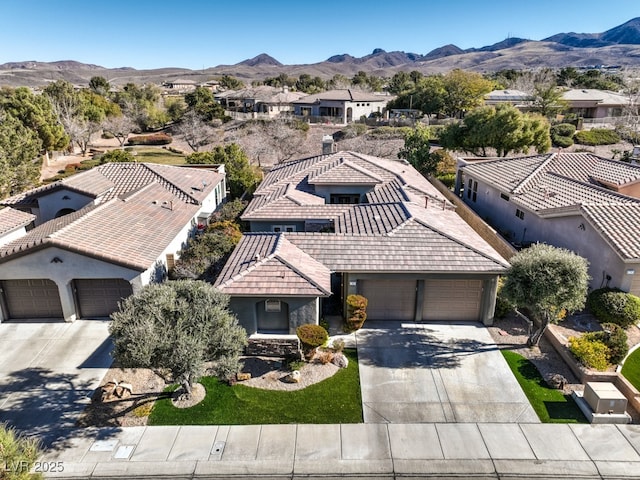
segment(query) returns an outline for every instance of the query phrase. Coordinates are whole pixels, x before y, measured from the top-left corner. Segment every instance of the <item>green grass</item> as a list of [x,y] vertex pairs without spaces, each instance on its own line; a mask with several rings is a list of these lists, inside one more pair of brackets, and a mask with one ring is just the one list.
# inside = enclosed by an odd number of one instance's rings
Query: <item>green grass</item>
[[565,395],[560,391],[549,387],[534,365],[524,357],[514,352],[507,350],[502,350],[503,355],[517,380],[542,423],[588,423],[586,419],[570,395]]
[[355,350],[344,350],[349,360],[349,366],[326,380],[297,391],[273,391],[249,387],[239,384],[230,386],[212,377],[204,377],[201,381],[207,392],[205,399],[197,405],[187,409],[179,409],[174,407],[168,397],[157,401],[149,419],[149,425],[234,425],[308,423],[318,424],[359,423],[363,422],[358,363]]
[[143,163],[152,163],[168,165],[180,165],[185,164],[185,155],[174,153],[168,150],[163,149],[159,147],[132,147],[136,154],[136,162]]
[[622,367],[621,373],[636,389],[640,390],[640,349],[637,349],[629,355],[624,362],[623,369]]

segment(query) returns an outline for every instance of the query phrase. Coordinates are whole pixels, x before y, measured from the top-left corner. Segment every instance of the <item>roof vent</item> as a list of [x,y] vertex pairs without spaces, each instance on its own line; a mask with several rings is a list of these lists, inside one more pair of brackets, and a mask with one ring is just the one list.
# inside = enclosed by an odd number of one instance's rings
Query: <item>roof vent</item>
[[254,256],[254,259],[256,262],[260,260],[261,259],[261,255],[258,253],[257,252]]

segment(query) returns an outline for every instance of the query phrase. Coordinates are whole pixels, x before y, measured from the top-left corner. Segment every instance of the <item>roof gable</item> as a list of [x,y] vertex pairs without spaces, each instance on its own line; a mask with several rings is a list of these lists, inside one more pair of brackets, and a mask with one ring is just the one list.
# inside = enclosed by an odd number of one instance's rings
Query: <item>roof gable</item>
[[327,296],[331,294],[330,273],[329,269],[292,244],[280,234],[246,234],[241,240],[217,280],[216,287],[225,293],[241,296],[271,295],[286,296]]
[[341,158],[339,164],[328,169],[320,173],[311,173],[308,178],[308,183],[312,185],[337,185],[341,184],[352,185],[375,185],[383,182],[382,178],[364,168],[357,165],[347,160]]

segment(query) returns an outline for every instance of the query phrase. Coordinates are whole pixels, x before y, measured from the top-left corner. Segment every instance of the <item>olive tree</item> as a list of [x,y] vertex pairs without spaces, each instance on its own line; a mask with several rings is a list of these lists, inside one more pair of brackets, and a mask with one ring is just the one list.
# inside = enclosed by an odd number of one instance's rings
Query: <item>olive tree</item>
[[121,302],[119,310],[113,313],[110,331],[115,345],[113,356],[123,367],[165,369],[170,371],[175,382],[179,382],[187,396],[191,394],[192,386],[204,374],[206,362],[212,362],[212,372],[221,379],[228,380],[241,369],[239,358],[246,343],[246,332],[237,322],[236,318],[228,309],[228,297],[204,281],[177,280],[148,286]]
[[535,328],[531,333],[528,340],[528,345],[537,345],[549,323],[559,321],[567,313],[584,308],[589,279],[587,260],[568,250],[544,244],[535,244],[521,251],[510,259],[511,266],[506,273],[506,280],[501,291],[502,297],[520,309],[524,309]]

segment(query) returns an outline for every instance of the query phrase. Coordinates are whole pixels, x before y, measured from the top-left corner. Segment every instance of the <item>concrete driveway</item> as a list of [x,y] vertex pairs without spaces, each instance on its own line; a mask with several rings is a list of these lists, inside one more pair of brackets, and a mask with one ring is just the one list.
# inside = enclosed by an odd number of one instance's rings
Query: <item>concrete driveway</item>
[[73,426],[83,408],[89,403],[91,394],[101,381],[112,361],[110,354],[112,346],[108,333],[108,320],[79,320],[73,323],[53,322],[8,322],[0,324],[0,422],[7,422],[25,433],[37,435],[46,444],[57,438],[68,428]]
[[365,423],[496,422],[540,423],[538,418],[485,327],[476,323],[426,323],[422,324],[407,322],[367,322],[364,329],[358,331],[356,338],[359,358],[361,387]]

